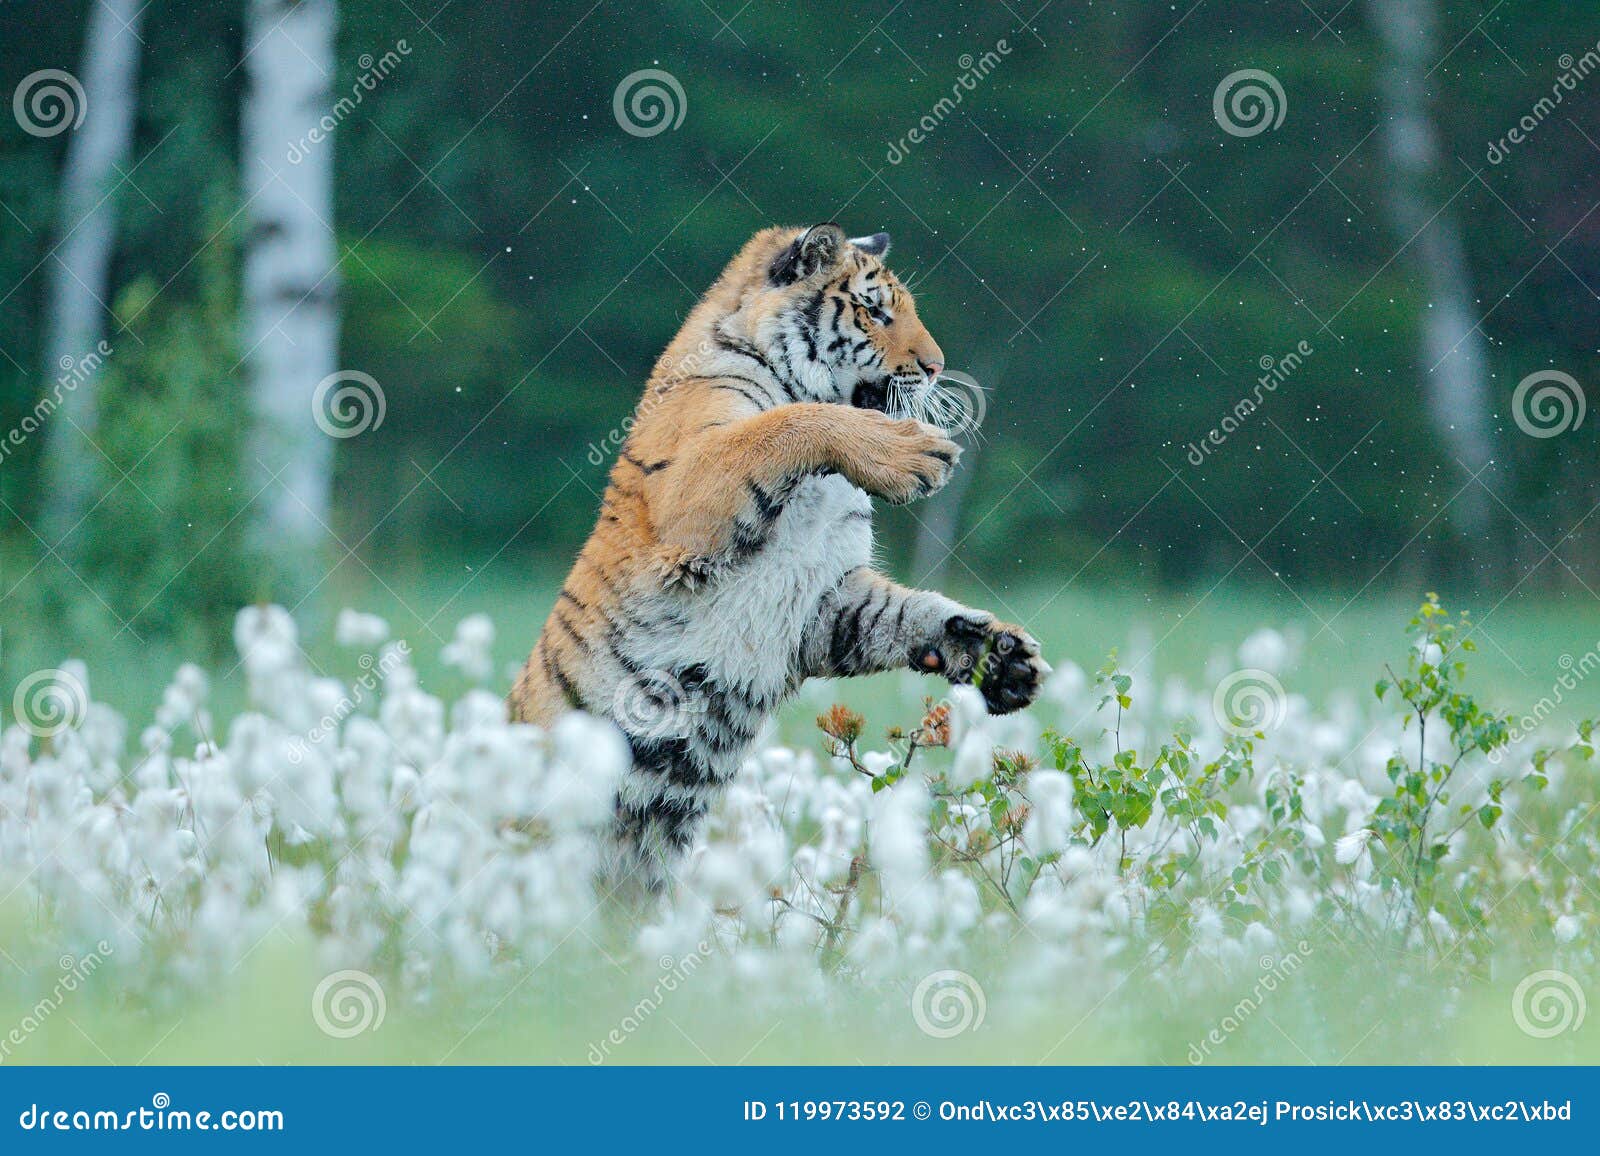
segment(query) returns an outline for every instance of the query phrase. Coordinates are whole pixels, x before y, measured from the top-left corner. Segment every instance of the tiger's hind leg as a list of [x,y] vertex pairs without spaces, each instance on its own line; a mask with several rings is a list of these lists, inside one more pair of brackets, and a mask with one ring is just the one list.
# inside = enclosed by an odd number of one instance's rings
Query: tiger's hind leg
[[709,809],[707,801],[656,796],[645,801],[617,799],[616,817],[600,874],[601,895],[627,906],[644,906],[666,891],[676,879],[676,870],[700,828]]

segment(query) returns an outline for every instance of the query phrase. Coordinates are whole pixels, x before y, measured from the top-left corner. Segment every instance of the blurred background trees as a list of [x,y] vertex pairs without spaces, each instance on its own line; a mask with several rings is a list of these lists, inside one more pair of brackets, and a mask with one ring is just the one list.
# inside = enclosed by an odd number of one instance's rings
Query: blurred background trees
[[[1591,420],[1554,438],[1528,436],[1509,407],[1519,381],[1552,368],[1596,389],[1600,314],[1600,80],[1585,78],[1498,164],[1486,155],[1600,38],[1590,6],[1541,0],[1487,13],[1479,3],[1220,2],[1111,7],[1058,0],[1039,12],[931,1],[890,8],[657,0],[646,3],[327,0],[12,1],[0,5],[0,95],[13,96],[41,69],[70,71],[87,90],[83,123],[46,135],[0,116],[0,433],[18,427],[98,330],[115,350],[70,403],[0,462],[0,539],[7,623],[37,588],[54,590],[50,628],[218,638],[237,600],[312,597],[340,559],[383,577],[427,566],[560,568],[589,531],[612,446],[655,357],[729,256],[760,226],[837,219],[857,234],[884,228],[952,365],[993,386],[966,488],[940,506],[886,514],[882,532],[900,570],[1129,585],[1247,584],[1349,590],[1426,580],[1495,591],[1581,588],[1600,561],[1600,467]],[[687,101],[681,124],[647,136],[624,130],[612,108],[623,78],[652,67],[673,75]],[[1282,123],[1247,135],[1226,130],[1214,104],[1224,79],[1246,68],[1267,72],[1283,90]],[[311,420],[315,388],[333,374],[361,373],[381,387],[382,408],[356,436],[332,436]],[[1313,351],[1196,466],[1190,452],[1302,341]],[[973,61],[993,51],[999,63],[975,80]]]

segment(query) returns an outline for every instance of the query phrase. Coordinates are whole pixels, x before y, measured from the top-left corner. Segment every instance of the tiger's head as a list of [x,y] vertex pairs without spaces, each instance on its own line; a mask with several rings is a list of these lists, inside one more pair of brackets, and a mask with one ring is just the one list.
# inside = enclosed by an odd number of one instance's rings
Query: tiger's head
[[757,234],[724,276],[725,286],[736,295],[737,307],[723,322],[760,351],[801,400],[839,403],[907,415],[930,413],[935,384],[946,362],[943,353],[919,318],[911,295],[884,263],[890,240],[886,233],[850,239],[837,224],[825,223],[802,229],[769,229]]

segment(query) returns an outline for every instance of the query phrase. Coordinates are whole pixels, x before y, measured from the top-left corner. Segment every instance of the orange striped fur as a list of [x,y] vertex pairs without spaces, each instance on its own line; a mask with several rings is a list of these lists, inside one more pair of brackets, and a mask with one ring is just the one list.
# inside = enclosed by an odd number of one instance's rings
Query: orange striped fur
[[832,225],[765,229],[748,242],[702,299],[656,364],[606,488],[597,525],[582,550],[508,699],[512,718],[544,724],[577,708],[618,722],[633,749],[635,768],[619,796],[619,866],[658,888],[767,715],[808,676],[867,672],[903,665],[966,682],[979,662],[997,663],[995,677],[981,680],[992,710],[1010,710],[1030,702],[1044,667],[1031,637],[937,594],[901,588],[871,571],[870,494],[899,504],[933,492],[945,483],[961,451],[941,430],[908,416],[943,367],[944,355],[917,316],[911,296],[881,261],[889,239],[881,234],[851,242]]

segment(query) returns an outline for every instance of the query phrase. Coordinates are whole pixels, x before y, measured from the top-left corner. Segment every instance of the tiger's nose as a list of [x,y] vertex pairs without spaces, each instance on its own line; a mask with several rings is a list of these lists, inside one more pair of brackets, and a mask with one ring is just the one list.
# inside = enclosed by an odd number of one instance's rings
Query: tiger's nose
[[919,364],[930,380],[936,380],[944,368],[944,364],[940,361],[935,360],[931,361],[924,361],[919,359]]

